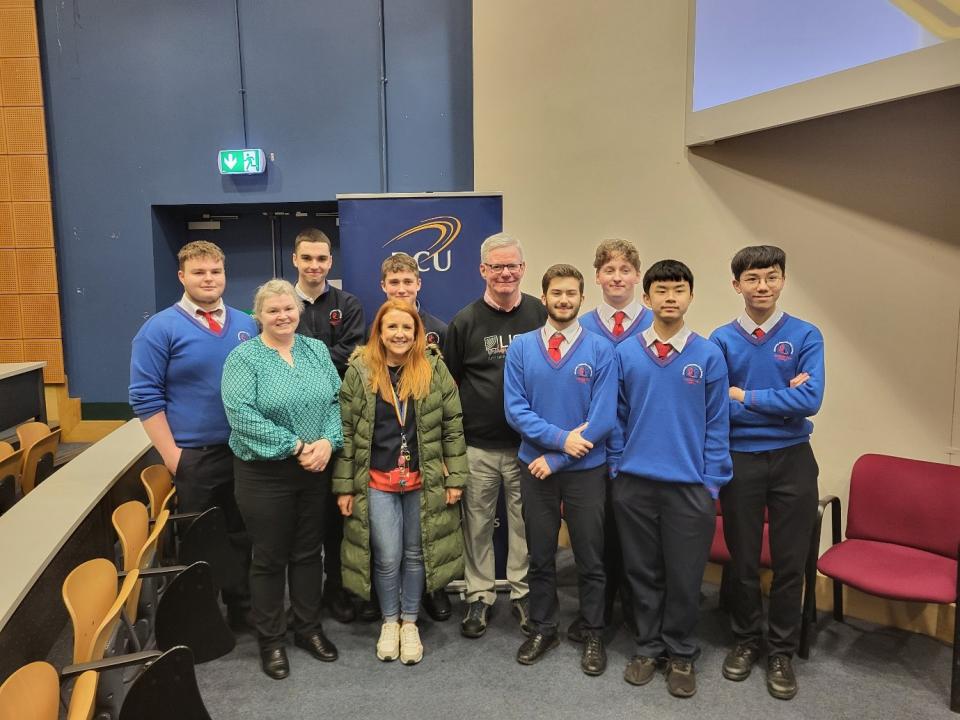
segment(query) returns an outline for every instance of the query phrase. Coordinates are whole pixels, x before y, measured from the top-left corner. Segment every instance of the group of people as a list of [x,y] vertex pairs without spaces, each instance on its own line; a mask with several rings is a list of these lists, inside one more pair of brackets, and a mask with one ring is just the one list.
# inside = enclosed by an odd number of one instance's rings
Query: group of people
[[[597,247],[594,268],[603,299],[597,308],[581,316],[585,277],[573,265],[553,264],[543,275],[539,300],[519,289],[526,269],[521,243],[504,233],[486,239],[479,250],[485,293],[445,325],[416,302],[421,280],[415,259],[399,252],[383,261],[380,280],[386,299],[367,329],[358,299],[326,282],[332,263],[331,241],[312,228],[297,236],[293,256],[298,283],[272,279],[256,290],[252,318],[223,304],[224,253],[212,242],[192,242],[179,251],[181,301],[149,319],[133,339],[130,403],[175,480],[181,511],[223,508],[238,561],[249,567],[248,583],[221,591],[232,624],[251,623],[258,637],[263,671],[277,680],[287,676],[286,633],[291,624],[295,643],[323,662],[336,660],[339,652],[321,628],[323,610],[341,621],[382,616],[376,657],[414,665],[424,656],[417,623],[421,606],[437,621],[452,615],[446,585],[462,577],[467,590],[461,633],[473,639],[484,635],[497,594],[493,538],[499,493],[505,497],[508,546],[506,569],[512,612],[526,637],[516,653],[519,664],[533,664],[559,644],[556,556],[561,518],[566,520],[576,566],[580,609],[566,636],[583,644],[580,666],[587,675],[601,675],[608,664],[603,640],[617,595],[637,648],[623,675],[628,684],[644,685],[663,669],[670,694],[687,698],[696,692],[698,598],[720,503],[732,564],[731,623],[735,642],[722,664],[724,678],[743,681],[762,655],[766,628],[767,688],[774,697],[791,699],[798,687],[791,661],[798,643],[804,565],[816,514],[818,471],[809,440],[824,388],[823,338],[815,327],[777,308],[787,269],[784,251],[772,246],[745,247],[732,260],[733,288],[744,300],[744,313],[705,338],[687,328],[683,319],[694,297],[692,271],[676,259],[656,262],[642,274],[638,250],[626,240],[606,240]],[[759,571],[765,514],[768,518],[773,580],[765,629]],[[283,602],[289,585],[290,614]]]

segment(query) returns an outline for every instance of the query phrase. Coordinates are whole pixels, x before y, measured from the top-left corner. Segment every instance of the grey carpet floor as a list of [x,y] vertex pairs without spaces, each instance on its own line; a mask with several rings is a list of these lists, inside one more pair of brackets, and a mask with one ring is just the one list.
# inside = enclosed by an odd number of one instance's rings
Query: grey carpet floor
[[[579,669],[579,647],[567,641],[534,666],[520,666],[513,658],[523,638],[509,610],[508,597],[501,593],[486,635],[476,641],[460,637],[458,618],[462,605],[455,599],[453,619],[439,624],[424,616],[420,623],[425,656],[418,666],[379,662],[374,655],[379,623],[325,623],[325,630],[341,651],[336,663],[320,663],[292,644],[288,651],[292,672],[286,680],[273,681],[260,672],[256,642],[252,635],[242,635],[232,654],[196,668],[204,699],[214,720],[270,718],[274,720],[383,718],[428,720],[444,718],[548,718],[552,720],[640,718],[708,718],[712,720],[755,718],[958,718],[949,709],[951,649],[931,638],[854,620],[840,625],[821,612],[810,661],[796,660],[801,693],[791,702],[777,701],[766,693],[762,666],[745,681],[736,684],[722,678],[720,668],[730,638],[725,614],[717,609],[717,587],[704,584],[701,621],[698,630],[704,651],[698,663],[698,694],[684,701],[669,696],[662,675],[641,689],[624,683],[621,672],[632,653],[632,643],[622,625],[608,644],[609,670],[601,677],[586,677]],[[575,581],[569,552],[560,552],[560,621],[563,630],[577,612]]]

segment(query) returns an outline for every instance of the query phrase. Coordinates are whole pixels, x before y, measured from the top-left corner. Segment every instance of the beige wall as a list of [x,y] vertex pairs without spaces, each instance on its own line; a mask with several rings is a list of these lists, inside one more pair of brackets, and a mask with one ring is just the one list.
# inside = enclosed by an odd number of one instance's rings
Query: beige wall
[[[874,451],[949,463],[956,425],[958,322],[960,318],[960,214],[958,210],[960,90],[953,90],[773,130],[690,151],[683,146],[687,69],[687,7],[685,2],[484,0],[474,3],[475,188],[504,192],[505,228],[525,241],[529,268],[524,290],[539,293],[539,275],[550,262],[569,261],[589,271],[595,243],[605,237],[622,236],[636,241],[646,264],[669,255],[690,263],[696,277],[696,297],[687,324],[704,334],[739,313],[738,298],[730,288],[729,259],[740,246],[769,242],[781,245],[788,253],[788,281],[781,307],[818,325],[826,338],[827,393],[813,439],[821,468],[821,491],[845,498],[850,468],[858,455]],[[923,351],[912,355],[903,337],[920,336]],[[587,307],[599,301],[598,287],[590,286]]]

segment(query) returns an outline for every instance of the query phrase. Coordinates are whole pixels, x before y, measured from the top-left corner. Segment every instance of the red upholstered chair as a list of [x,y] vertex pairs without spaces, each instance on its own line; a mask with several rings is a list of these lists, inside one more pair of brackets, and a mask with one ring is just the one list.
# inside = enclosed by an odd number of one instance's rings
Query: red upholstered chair
[[[957,603],[959,591],[958,556],[960,549],[960,467],[868,453],[855,462],[851,476],[846,539],[839,543],[839,502],[833,499],[834,545],[821,556],[816,567],[834,582],[834,619],[843,621],[842,583],[869,594],[895,600],[945,604]],[[960,608],[958,604],[955,627],[950,709],[960,713]],[[806,635],[816,611],[811,592],[807,598],[802,635]]]

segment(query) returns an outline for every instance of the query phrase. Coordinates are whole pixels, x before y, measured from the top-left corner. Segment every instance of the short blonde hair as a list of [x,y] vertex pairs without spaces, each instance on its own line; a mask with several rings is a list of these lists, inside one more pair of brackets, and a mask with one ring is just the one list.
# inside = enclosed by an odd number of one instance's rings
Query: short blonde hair
[[300,313],[302,314],[304,307],[303,301],[297,294],[294,287],[289,281],[277,278],[273,278],[259,286],[255,293],[253,301],[253,312],[254,318],[258,324],[262,326],[259,317],[266,299],[276,296],[287,295],[293,299]]
[[190,242],[181,248],[177,256],[180,271],[184,269],[186,261],[199,258],[206,257],[221,261],[225,266],[225,255],[219,246],[209,241],[200,240]]

